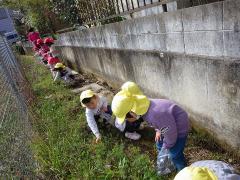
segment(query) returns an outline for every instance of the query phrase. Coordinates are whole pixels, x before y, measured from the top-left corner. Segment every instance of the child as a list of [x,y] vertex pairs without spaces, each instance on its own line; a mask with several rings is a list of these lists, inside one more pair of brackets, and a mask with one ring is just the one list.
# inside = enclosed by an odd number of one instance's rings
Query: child
[[155,139],[159,153],[162,148],[169,150],[172,160],[174,164],[178,171],[182,170],[186,165],[185,158],[183,152],[185,145],[188,133],[189,127],[189,122],[187,113],[175,103],[169,100],[163,99],[149,99],[144,95],[136,84],[132,82],[127,82],[122,86],[122,90],[114,96],[112,103],[112,108],[113,112],[119,120],[119,121],[124,122],[127,114],[129,112],[134,115],[140,115],[151,126],[155,128],[156,132]]
[[49,67],[53,78],[55,77],[56,73],[56,71],[54,71],[54,68],[57,63],[60,63],[60,60],[56,57],[54,57],[48,56],[47,60],[48,64]]
[[[127,119],[129,119],[129,121],[124,121],[126,122],[122,123],[116,118],[115,123],[115,127],[117,127],[120,131],[124,133],[125,137],[133,140],[138,140],[142,137],[141,136],[139,133],[135,132],[141,128],[141,124],[143,121],[143,119],[141,117],[133,115],[130,113],[129,112],[126,116]],[[135,120],[132,122],[130,122],[132,118],[133,119]]]
[[44,44],[48,46],[50,49],[51,47],[54,43],[54,39],[49,37],[48,37],[44,39]]
[[58,80],[58,79],[62,79],[66,82],[65,83],[71,84],[73,82],[74,78],[74,76],[71,69],[65,66],[61,63],[57,63],[54,67],[53,71],[57,71],[56,72],[54,79],[54,82]]
[[49,55],[48,53],[44,53],[42,56],[42,62],[46,65],[48,65],[48,61]]
[[54,43],[54,39],[49,37],[48,37],[44,39],[44,44],[48,46],[49,50],[49,52],[48,52],[51,57],[58,57],[59,55],[57,51],[53,49],[53,46],[52,46]]
[[237,174],[232,166],[226,163],[221,161],[211,160],[204,160],[202,161],[198,161],[194,163],[190,166],[185,168],[178,173],[175,177],[174,180],[205,180],[203,179],[210,180],[218,180],[216,179],[223,180],[240,180],[240,175]]
[[98,127],[96,122],[99,118],[103,118],[105,124],[111,120],[112,112],[110,107],[105,97],[101,97],[96,94],[93,91],[89,90],[85,90],[87,91],[83,91],[80,96],[80,101],[83,107],[86,107],[86,117],[88,125],[93,133],[96,137],[96,142],[99,142],[101,138],[100,131],[99,133]]
[[[109,124],[112,116],[112,111],[110,106],[109,106],[107,101],[105,97],[99,96],[92,91],[90,90],[86,90],[81,93],[80,97],[80,101],[83,107],[86,107],[86,116],[88,125],[96,137],[96,142],[98,142],[101,138],[101,136],[98,129],[97,123],[96,122],[100,119],[98,118],[103,118],[104,122],[105,125]],[[134,140],[138,140],[141,136],[135,132],[139,127],[141,123],[141,120],[138,121],[133,123],[127,123],[123,125],[120,125],[116,124],[116,126],[119,130],[124,132],[126,137]]]
[[32,46],[36,46],[37,42],[36,44],[37,39],[40,39],[39,33],[33,30],[35,29],[31,27],[28,32],[27,36],[28,40],[29,41],[34,45]]
[[43,40],[41,39],[37,39],[37,45],[41,47],[39,51],[39,54],[42,56],[46,53],[50,52],[49,51],[49,47],[46,45],[45,45]]

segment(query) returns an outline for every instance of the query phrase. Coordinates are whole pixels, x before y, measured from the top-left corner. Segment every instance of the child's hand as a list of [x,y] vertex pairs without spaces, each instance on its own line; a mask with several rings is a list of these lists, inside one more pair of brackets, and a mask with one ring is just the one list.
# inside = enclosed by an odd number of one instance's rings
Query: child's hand
[[96,143],[99,143],[101,140],[101,136],[97,138],[96,139]]
[[156,131],[155,140],[156,142],[161,141],[161,135],[160,131]]
[[101,109],[102,112],[107,112],[108,111],[107,107],[102,106]]

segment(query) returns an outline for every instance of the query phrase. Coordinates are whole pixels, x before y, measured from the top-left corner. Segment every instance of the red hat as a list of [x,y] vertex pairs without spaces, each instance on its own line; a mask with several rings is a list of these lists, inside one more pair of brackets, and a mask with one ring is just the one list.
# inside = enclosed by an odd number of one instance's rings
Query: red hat
[[47,43],[52,43],[53,44],[54,43],[54,39],[49,37],[45,38],[44,41],[45,45]]
[[59,63],[61,61],[56,57],[48,57],[48,64],[52,65],[55,64]]
[[41,39],[37,39],[37,45],[43,44],[43,40]]

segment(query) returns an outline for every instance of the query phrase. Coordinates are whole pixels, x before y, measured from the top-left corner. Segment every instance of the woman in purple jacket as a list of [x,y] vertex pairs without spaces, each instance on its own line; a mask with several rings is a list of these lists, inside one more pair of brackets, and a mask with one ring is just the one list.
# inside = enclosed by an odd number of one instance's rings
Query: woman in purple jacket
[[[172,160],[176,167],[179,172],[182,169],[186,166],[185,158],[183,153],[186,142],[187,137],[189,128],[189,122],[187,113],[175,103],[169,100],[163,99],[149,99],[144,95],[136,84],[132,82],[125,82],[121,88],[121,91],[114,96],[112,103],[112,110],[115,115],[120,123],[123,123],[126,119],[131,122],[135,121],[139,115],[151,126],[155,128],[156,132],[155,139],[158,151],[164,148],[169,150]],[[129,114],[131,114],[132,118],[129,118]],[[125,116],[128,114],[128,117]]]

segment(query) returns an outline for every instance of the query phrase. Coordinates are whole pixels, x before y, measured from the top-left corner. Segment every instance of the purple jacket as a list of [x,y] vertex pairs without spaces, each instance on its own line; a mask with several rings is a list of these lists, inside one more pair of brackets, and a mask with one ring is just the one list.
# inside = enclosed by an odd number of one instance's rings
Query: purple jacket
[[163,99],[150,99],[150,105],[147,112],[142,116],[144,120],[148,122],[148,124],[158,130],[160,130],[163,138],[163,147],[168,148],[170,148],[174,146],[176,142],[177,138],[186,137],[188,133],[189,127],[189,122],[187,113],[175,103],[169,100]]

